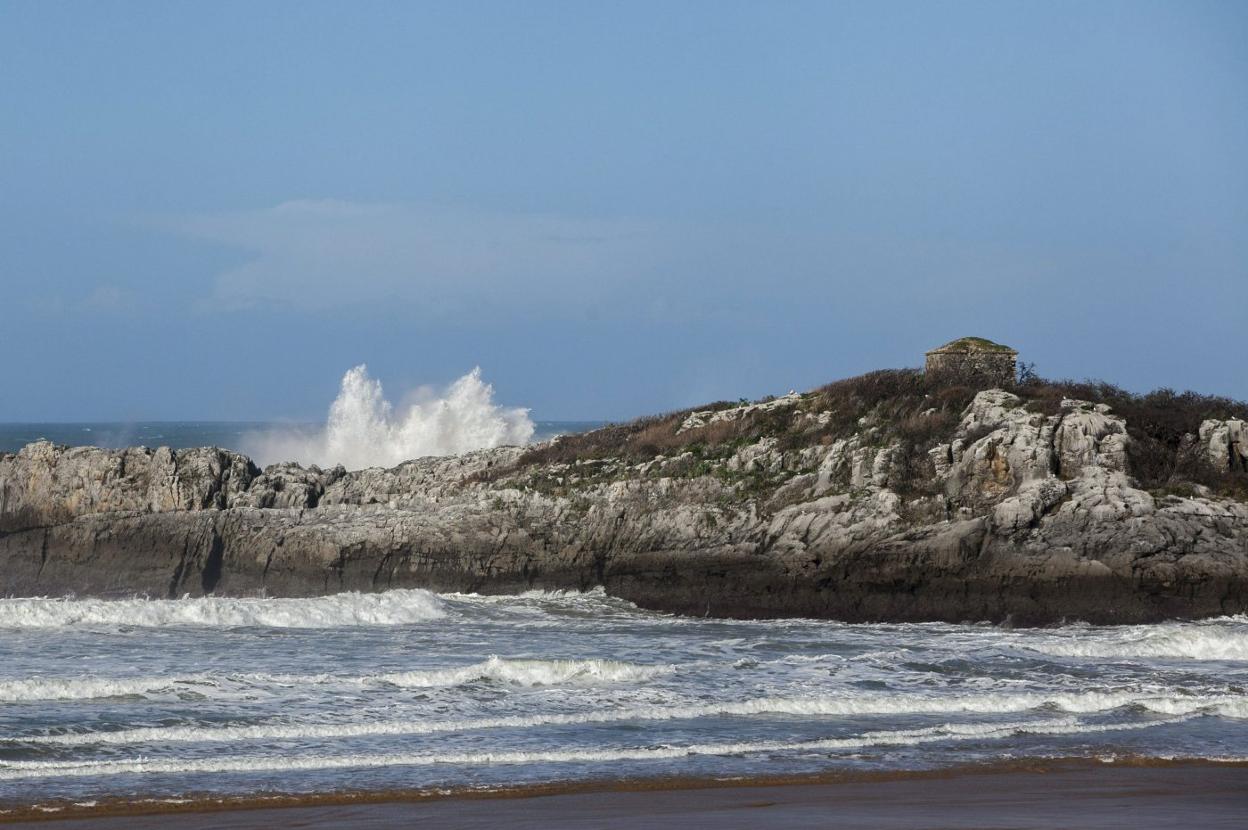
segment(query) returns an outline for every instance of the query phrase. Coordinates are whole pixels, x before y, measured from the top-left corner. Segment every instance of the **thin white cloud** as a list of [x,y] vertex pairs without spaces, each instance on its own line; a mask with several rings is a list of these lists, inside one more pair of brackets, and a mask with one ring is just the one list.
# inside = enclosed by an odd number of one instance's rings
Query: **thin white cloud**
[[64,291],[55,291],[28,295],[25,299],[25,306],[29,312],[47,317],[64,317],[74,315],[97,315],[129,313],[138,310],[139,304],[134,294],[127,290],[111,283],[103,283],[94,286],[84,293],[70,294]]
[[357,203],[332,200],[298,200],[261,210],[196,216],[175,222],[178,231],[248,252],[250,259],[217,275],[205,303],[218,309],[277,306],[317,310],[349,305],[396,301],[436,310],[479,301],[549,304],[576,298],[582,300],[647,271],[654,254],[655,232],[639,223],[531,214],[504,214],[426,206]]

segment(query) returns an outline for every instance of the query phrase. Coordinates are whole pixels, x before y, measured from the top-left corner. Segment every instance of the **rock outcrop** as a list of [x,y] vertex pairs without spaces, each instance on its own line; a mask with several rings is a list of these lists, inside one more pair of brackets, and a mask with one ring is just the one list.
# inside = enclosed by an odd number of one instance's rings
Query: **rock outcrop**
[[[1067,619],[1125,623],[1248,611],[1248,504],[1201,494],[1163,495],[1138,488],[1131,474],[1127,424],[1104,405],[1064,400],[1057,415],[1033,411],[1009,391],[991,390],[977,394],[948,436],[925,453],[927,479],[916,490],[911,460],[882,423],[863,417],[848,435],[824,442],[796,442],[786,430],[825,424],[837,413],[809,410],[805,396],[689,415],[672,428],[681,434],[760,417],[779,430],[709,452],[699,444],[640,461],[621,456],[532,463],[520,448],[502,448],[352,472],[284,464],[262,469],[229,451],[67,448],[39,442],[0,459],[0,593],[11,595],[243,594],[296,595],[406,587],[488,592],[601,586],[644,607],[687,613],[732,616],[814,616],[851,620],[986,620],[1038,624]],[[1212,462],[1230,468],[1248,461],[1244,421],[1207,421],[1193,438]]]
[[1236,419],[1227,420],[1207,420],[1202,423],[1199,430],[1199,439],[1207,460],[1215,470],[1222,472],[1248,472],[1248,422]]

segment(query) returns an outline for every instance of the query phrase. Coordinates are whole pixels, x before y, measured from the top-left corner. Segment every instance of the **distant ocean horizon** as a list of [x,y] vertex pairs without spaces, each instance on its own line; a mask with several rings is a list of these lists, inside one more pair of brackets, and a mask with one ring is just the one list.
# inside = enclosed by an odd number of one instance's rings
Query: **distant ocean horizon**
[[[288,430],[316,430],[324,425],[311,422],[269,421],[142,421],[126,422],[85,421],[75,422],[0,422],[0,453],[15,453],[27,444],[43,440],[70,446],[93,446],[111,449],[134,446],[184,448],[210,446],[246,453],[248,443],[266,435]],[[558,435],[576,433],[592,430],[609,422],[602,421],[536,420],[532,442],[545,441]]]

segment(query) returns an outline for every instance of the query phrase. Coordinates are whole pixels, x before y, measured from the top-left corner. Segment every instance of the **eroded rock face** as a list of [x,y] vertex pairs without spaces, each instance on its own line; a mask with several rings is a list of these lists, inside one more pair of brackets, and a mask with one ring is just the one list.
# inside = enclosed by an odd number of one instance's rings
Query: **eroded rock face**
[[1248,422],[1236,419],[1229,420],[1205,420],[1199,428],[1199,439],[1207,460],[1216,470],[1241,472],[1248,471]]
[[248,459],[240,454],[214,448],[198,448],[181,450],[137,448],[106,450],[88,447],[65,448],[43,441],[28,445],[15,455],[0,456],[0,531],[35,525],[55,524],[85,514],[124,511],[157,512],[225,508],[248,489],[259,470]]
[[[905,489],[900,450],[876,424],[863,421],[854,435],[828,443],[791,447],[770,436],[709,459],[688,451],[639,463],[605,458],[532,467],[516,466],[522,450],[503,448],[353,472],[283,464],[259,470],[242,456],[220,450],[68,449],[41,443],[0,459],[0,588],[5,594],[241,594],[300,595],[404,587],[495,592],[540,588],[586,589],[597,585],[646,607],[690,613],[737,616],[803,615],[858,620],[987,620],[1043,623],[1066,619],[1126,622],[1244,612],[1248,607],[1248,505],[1210,498],[1158,498],[1133,486],[1125,423],[1107,408],[1067,400],[1055,416],[1030,411],[1011,393],[992,389],[977,395],[946,442],[930,452],[936,478],[919,492]],[[1205,422],[1199,437],[1203,450],[1231,465],[1243,455],[1243,422]],[[802,411],[798,395],[766,403],[767,419],[827,419],[832,414]]]

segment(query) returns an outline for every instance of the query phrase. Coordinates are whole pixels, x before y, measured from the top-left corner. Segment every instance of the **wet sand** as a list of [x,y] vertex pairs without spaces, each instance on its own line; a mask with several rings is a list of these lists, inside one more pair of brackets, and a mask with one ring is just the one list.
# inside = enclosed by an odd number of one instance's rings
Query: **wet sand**
[[282,828],[363,830],[388,827],[524,829],[529,828],[715,828],[719,830],[762,828],[822,828],[888,830],[895,828],[976,828],[1000,830],[1203,828],[1248,828],[1248,764],[1062,764],[1001,769],[978,768],[932,773],[868,776],[802,783],[732,785],[728,782],[637,782],[614,789],[532,790],[442,798],[391,796],[391,800],[373,800],[374,796],[325,796],[311,805],[263,806],[257,804],[174,810],[139,816],[118,802],[107,813],[65,819],[46,814],[40,819],[4,823],[4,827],[52,830],[154,830],[158,828],[256,830]]

